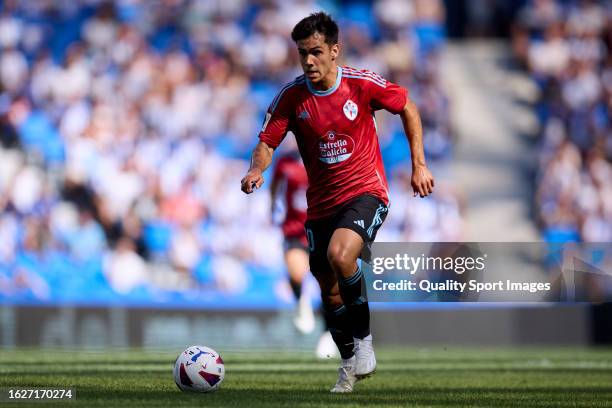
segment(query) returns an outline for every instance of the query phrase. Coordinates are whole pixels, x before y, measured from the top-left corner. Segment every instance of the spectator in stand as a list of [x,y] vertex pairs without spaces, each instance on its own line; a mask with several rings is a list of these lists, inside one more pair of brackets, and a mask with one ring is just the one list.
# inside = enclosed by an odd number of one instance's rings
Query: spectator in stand
[[[612,126],[610,106],[612,102],[609,68],[612,51],[612,17],[609,6],[597,1],[581,0],[564,1],[552,0],[533,0],[525,5],[515,26],[514,37],[518,57],[524,62],[542,93],[537,105],[542,131],[536,205],[545,240],[556,241],[608,242],[612,237],[612,217],[609,208],[610,189],[608,180],[612,170],[612,155],[611,144]],[[526,54],[519,51],[527,48]]]

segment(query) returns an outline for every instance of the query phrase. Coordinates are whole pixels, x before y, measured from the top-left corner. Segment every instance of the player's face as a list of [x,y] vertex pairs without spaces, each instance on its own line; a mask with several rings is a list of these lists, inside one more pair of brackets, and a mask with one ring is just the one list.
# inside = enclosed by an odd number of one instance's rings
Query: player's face
[[301,65],[305,74],[310,81],[315,84],[323,81],[327,78],[333,76],[332,81],[335,80],[336,73],[331,71],[336,69],[335,61],[339,52],[339,44],[330,45],[325,42],[325,36],[317,32],[307,38],[298,41],[297,44]]

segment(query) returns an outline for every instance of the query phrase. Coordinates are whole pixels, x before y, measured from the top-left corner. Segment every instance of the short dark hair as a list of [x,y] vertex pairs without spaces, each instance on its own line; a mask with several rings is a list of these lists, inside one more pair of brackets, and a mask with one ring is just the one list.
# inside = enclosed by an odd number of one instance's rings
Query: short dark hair
[[322,12],[316,12],[301,20],[292,30],[291,37],[294,42],[307,38],[317,32],[325,36],[325,42],[330,45],[338,44],[339,29],[337,24],[328,13]]

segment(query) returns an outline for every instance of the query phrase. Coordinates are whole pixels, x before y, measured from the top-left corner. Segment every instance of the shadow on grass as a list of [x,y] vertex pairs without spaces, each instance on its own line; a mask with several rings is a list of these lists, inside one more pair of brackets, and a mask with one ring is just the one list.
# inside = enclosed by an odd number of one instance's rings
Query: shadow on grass
[[515,387],[511,389],[479,387],[446,387],[422,389],[407,387],[394,387],[381,390],[368,389],[358,390],[348,395],[332,395],[325,390],[296,388],[295,390],[268,390],[241,388],[224,389],[210,394],[189,394],[171,390],[142,391],[134,390],[113,391],[112,394],[94,388],[82,387],[77,392],[81,404],[95,403],[105,401],[112,406],[116,405],[177,406],[187,405],[226,406],[255,407],[286,406],[296,407],[305,406],[379,406],[383,407],[392,406],[424,405],[431,406],[459,406],[506,407],[527,406],[532,407],[601,406],[612,399],[612,387]]

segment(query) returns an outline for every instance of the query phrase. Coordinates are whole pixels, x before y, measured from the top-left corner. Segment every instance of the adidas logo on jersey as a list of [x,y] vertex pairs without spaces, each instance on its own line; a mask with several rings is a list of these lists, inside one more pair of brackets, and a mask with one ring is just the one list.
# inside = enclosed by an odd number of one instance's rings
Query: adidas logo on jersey
[[310,118],[309,113],[305,110],[303,111],[301,111],[298,116],[299,119],[305,120]]
[[364,221],[365,220],[356,220],[353,222],[363,228],[365,228]]

